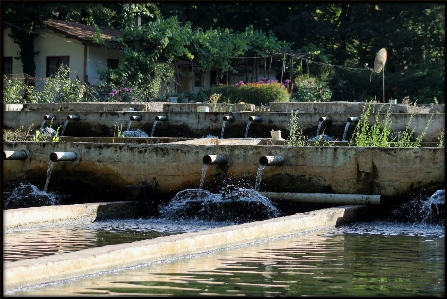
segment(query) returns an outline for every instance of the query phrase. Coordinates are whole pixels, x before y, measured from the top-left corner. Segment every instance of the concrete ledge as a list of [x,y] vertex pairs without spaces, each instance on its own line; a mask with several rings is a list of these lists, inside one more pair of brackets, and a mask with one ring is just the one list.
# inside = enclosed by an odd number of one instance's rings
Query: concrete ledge
[[333,227],[344,223],[353,221],[360,217],[366,206],[345,206],[319,210],[308,213],[301,213],[290,216],[208,230],[201,232],[189,233],[158,238],[117,245],[111,245],[98,248],[93,248],[80,251],[14,262],[4,263],[3,274],[3,281],[4,291],[10,289],[58,280],[72,278],[78,276],[151,262],[228,247],[250,243],[265,239]]
[[47,206],[39,207],[24,208],[5,210],[3,212],[3,229],[23,228],[35,226],[39,226],[78,220],[88,222],[92,222],[100,219],[115,218],[132,217],[132,214],[137,212],[138,206],[138,202],[129,202],[124,201],[120,202],[112,202],[92,203],[68,205]]

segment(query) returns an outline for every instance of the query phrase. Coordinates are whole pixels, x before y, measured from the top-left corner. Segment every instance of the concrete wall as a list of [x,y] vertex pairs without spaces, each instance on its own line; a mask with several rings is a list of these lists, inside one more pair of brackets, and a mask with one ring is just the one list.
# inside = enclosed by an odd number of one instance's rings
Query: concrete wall
[[[234,116],[234,122],[226,122],[224,133],[224,138],[244,138],[250,116],[261,116],[262,122],[251,122],[247,137],[260,138],[271,138],[270,130],[282,130],[282,138],[287,138],[289,134],[289,126],[291,118],[291,112],[244,111],[242,106],[234,110],[227,107],[217,108],[221,112],[198,113],[197,108],[201,104],[163,104],[163,111],[153,112],[147,112],[143,104],[139,107],[141,111],[128,112],[122,110],[126,108],[122,106],[114,108],[121,110],[110,111],[110,106],[97,103],[92,103],[81,109],[73,111],[68,107],[57,110],[53,107],[52,109],[32,111],[32,107],[28,106],[23,111],[4,111],[3,116],[3,127],[11,129],[27,128],[33,124],[33,131],[40,127],[45,115],[52,114],[56,116],[56,120],[53,121],[52,128],[56,129],[66,121],[68,115],[76,114],[80,116],[80,121],[69,121],[63,136],[86,137],[112,137],[116,131],[116,126],[121,126],[125,131],[130,121],[130,115],[142,115],[142,121],[133,121],[131,129],[139,128],[150,136],[156,116],[163,115],[169,116],[167,122],[158,122],[153,136],[159,137],[175,137],[198,138],[211,135],[220,137],[223,123],[223,117],[229,115]],[[398,113],[391,113],[392,132],[404,130],[411,119],[410,130],[414,129],[415,136],[419,136],[427,129],[422,139],[425,142],[438,142],[439,133],[445,126],[445,113],[430,114],[426,113],[420,114]],[[319,118],[323,116],[330,116],[333,124],[329,127],[322,127],[319,132],[342,140],[342,139],[348,117],[361,116],[354,110],[350,110],[330,113],[324,112],[303,112],[298,114],[300,127],[309,138],[316,136]],[[349,141],[355,126],[350,126],[347,137]],[[375,123],[375,115],[369,115],[370,124]],[[379,119],[383,119],[386,115],[380,114]],[[45,126],[49,126],[51,121],[48,121]],[[427,128],[430,117],[432,121]]]
[[[284,166],[267,166],[263,171],[260,191],[310,193],[369,194],[374,194],[397,198],[418,187],[427,187],[445,183],[445,148],[385,148],[336,146],[322,147],[302,147],[254,145],[256,139],[227,140],[223,139],[202,138],[196,142],[190,141],[161,144],[92,143],[82,142],[4,142],[3,150],[24,150],[29,154],[25,160],[3,160],[3,182],[5,191],[21,181],[29,182],[43,190],[51,152],[74,152],[78,155],[75,161],[56,162],[52,171],[49,186],[49,191],[74,194],[84,203],[100,198],[107,201],[124,200],[126,186],[144,186],[161,194],[172,194],[187,188],[198,188],[202,172],[203,156],[211,154],[219,154],[227,157],[227,165],[209,165],[204,184],[204,189],[217,190],[231,183],[254,189],[260,156],[283,156]],[[262,140],[257,140],[258,144],[262,144]]]

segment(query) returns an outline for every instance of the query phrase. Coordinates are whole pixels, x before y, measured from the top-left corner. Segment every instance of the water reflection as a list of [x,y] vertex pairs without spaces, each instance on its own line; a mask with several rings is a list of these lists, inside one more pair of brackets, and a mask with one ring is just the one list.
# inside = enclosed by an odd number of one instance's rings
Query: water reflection
[[135,267],[124,270],[70,280],[56,284],[18,290],[11,295],[52,296],[58,295],[71,296],[100,295],[115,296],[143,295],[150,296],[293,296],[445,296],[445,238],[443,226],[402,224],[383,222],[375,223],[357,223],[351,226],[276,239],[227,250],[220,250],[196,256]]

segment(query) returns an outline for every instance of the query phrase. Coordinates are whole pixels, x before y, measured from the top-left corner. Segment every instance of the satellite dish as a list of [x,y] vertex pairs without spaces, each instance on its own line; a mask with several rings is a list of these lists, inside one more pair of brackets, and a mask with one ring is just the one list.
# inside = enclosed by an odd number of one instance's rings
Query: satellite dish
[[387,59],[387,52],[385,48],[381,48],[383,49],[380,49],[375,58],[373,71],[378,74],[383,70]]

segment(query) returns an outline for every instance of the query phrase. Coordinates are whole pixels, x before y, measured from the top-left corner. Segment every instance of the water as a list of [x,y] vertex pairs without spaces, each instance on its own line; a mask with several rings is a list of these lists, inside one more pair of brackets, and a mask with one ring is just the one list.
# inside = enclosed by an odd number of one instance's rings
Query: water
[[149,137],[145,132],[139,129],[135,129],[137,130],[131,130],[123,131],[124,138],[125,137]]
[[61,196],[56,193],[41,190],[34,185],[24,183],[20,183],[20,185],[15,188],[9,197],[4,198],[3,205],[3,209],[12,209],[19,208],[34,207],[56,205],[60,204]]
[[131,126],[132,122],[132,120],[130,120],[127,127],[127,131],[130,131]]
[[321,126],[323,122],[324,121],[319,121],[317,127],[317,131],[316,136],[319,136],[319,131],[320,133]]
[[265,168],[265,165],[260,164],[258,168],[256,178],[255,185],[254,189],[257,191],[259,191],[261,181],[264,168]]
[[200,181],[199,189],[202,189],[203,187],[204,181],[208,167],[209,165],[205,163],[203,163],[201,176]]
[[222,227],[226,223],[195,221],[177,221],[155,218],[141,219],[121,219],[98,221],[91,223],[87,223],[79,221],[73,221],[63,226],[57,225],[50,225],[39,227],[23,229],[13,229],[5,230],[3,241],[3,262],[9,262],[77,251],[90,248],[127,243],[159,237],[190,232],[195,232],[213,228]]
[[350,122],[347,122],[345,126],[344,132],[343,134],[342,141],[346,141],[346,137],[350,124]]
[[278,210],[267,197],[252,189],[238,188],[228,186],[223,190],[221,194],[212,193],[209,191],[201,189],[186,189],[178,192],[170,202],[166,205],[161,207],[159,211],[161,216],[166,219],[174,219],[179,220],[183,219],[190,220],[214,221],[232,223],[244,223],[275,218],[281,215]]
[[308,141],[334,141],[334,138],[331,137],[327,135],[323,134],[319,135],[318,135],[314,137],[308,139]]
[[226,121],[224,120],[222,124],[221,137],[221,139],[223,139],[225,127],[226,125]]
[[64,123],[62,128],[61,135],[62,136],[63,136],[66,128],[68,124],[69,120],[67,119]]
[[387,297],[423,297],[428,296],[445,297],[445,239],[443,227],[405,225],[392,223],[357,223],[349,226],[274,239],[243,246],[220,250],[118,270],[14,290],[6,294],[12,296],[200,296],[256,296],[269,297],[318,296],[339,297],[343,296],[356,297],[376,296]]
[[251,120],[249,120],[246,127],[245,138],[249,137],[248,136],[248,131],[251,124]]
[[157,124],[157,120],[155,120],[153,124],[152,130],[151,133],[151,137],[155,136],[154,135],[155,129]]
[[55,161],[50,161],[49,164],[47,171],[45,187],[44,188],[44,192],[47,192],[48,190],[49,181],[50,179],[52,170],[55,164]]

